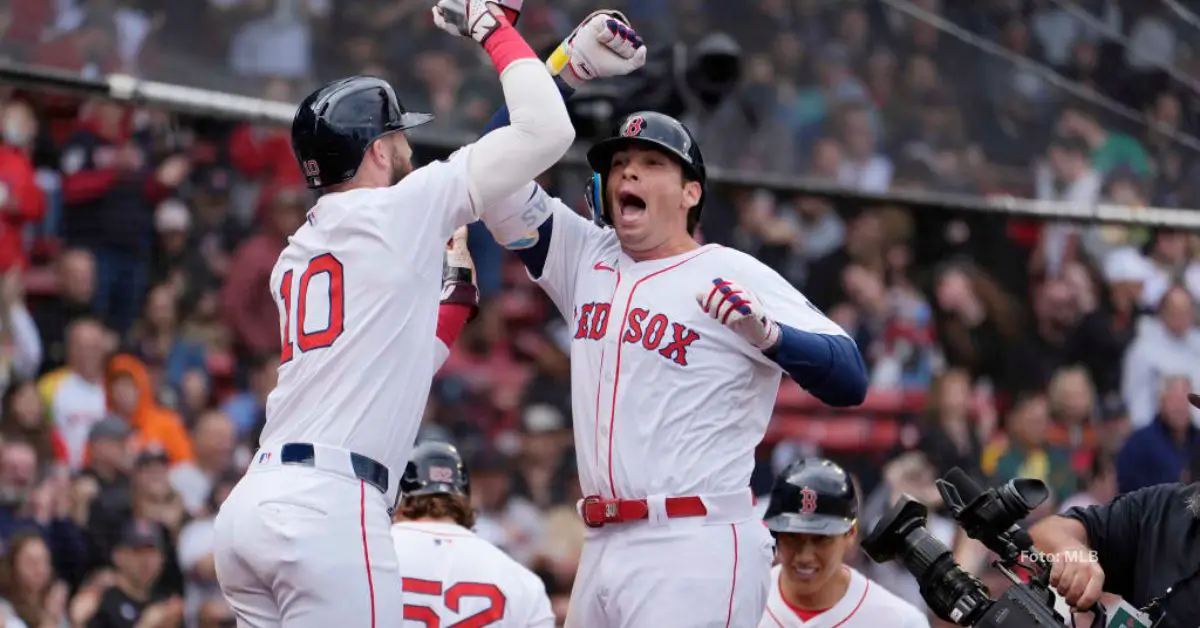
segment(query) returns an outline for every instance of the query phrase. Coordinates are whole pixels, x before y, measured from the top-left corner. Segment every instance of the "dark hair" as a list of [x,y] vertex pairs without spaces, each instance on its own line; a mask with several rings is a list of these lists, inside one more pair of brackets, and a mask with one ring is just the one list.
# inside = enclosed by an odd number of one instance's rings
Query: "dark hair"
[[12,406],[18,392],[29,386],[33,386],[36,394],[36,383],[32,380],[14,380],[4,391],[0,401],[0,437],[7,441],[22,441],[27,443],[35,449],[40,463],[45,464],[54,460],[53,427],[43,416],[37,426],[31,429],[19,424],[16,419]]
[[[41,625],[43,618],[44,598],[49,589],[37,592],[37,599],[31,600],[25,599],[21,594],[22,588],[19,584],[16,569],[17,556],[31,543],[37,542],[46,543],[39,533],[31,531],[16,533],[9,541],[0,566],[0,595],[11,603],[16,616],[30,626]],[[49,585],[52,585],[55,578],[52,567]]]
[[402,500],[398,509],[398,515],[406,520],[429,519],[450,519],[459,525],[469,529],[475,525],[476,515],[466,496],[445,494],[428,494],[406,497]]

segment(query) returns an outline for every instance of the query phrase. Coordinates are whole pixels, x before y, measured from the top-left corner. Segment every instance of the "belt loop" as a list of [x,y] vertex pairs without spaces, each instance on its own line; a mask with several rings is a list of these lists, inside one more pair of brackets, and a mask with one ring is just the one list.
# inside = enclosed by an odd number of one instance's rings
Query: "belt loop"
[[648,511],[648,520],[651,525],[659,526],[664,525],[668,522],[668,516],[666,508],[666,497],[662,495],[647,496],[646,500]]

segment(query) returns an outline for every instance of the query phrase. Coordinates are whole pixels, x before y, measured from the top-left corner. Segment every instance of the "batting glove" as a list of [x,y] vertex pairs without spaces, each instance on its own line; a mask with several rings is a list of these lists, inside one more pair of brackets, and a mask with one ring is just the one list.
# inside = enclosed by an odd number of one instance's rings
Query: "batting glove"
[[761,305],[748,291],[734,283],[721,278],[714,278],[709,288],[698,292],[696,298],[701,308],[713,318],[733,331],[763,352],[777,346],[782,332],[779,324],[768,317],[762,309]]
[[511,24],[515,24],[524,0],[439,0],[432,10],[433,20],[437,27],[455,36],[470,37],[481,44],[500,26],[500,17],[492,8],[500,8]]
[[572,89],[578,89],[583,83],[598,78],[627,75],[645,65],[647,51],[642,40],[622,13],[614,10],[596,11],[585,18],[559,46],[547,61],[547,67],[552,74],[560,76]]
[[459,304],[471,306],[474,317],[478,307],[479,295],[476,283],[475,266],[468,247],[467,227],[463,226],[456,230],[448,243],[444,254],[442,304]]

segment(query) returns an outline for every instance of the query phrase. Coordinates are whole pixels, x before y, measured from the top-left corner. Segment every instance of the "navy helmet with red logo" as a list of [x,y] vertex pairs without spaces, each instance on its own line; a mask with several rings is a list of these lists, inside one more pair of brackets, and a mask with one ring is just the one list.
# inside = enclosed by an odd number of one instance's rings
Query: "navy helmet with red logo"
[[653,111],[641,111],[626,116],[618,124],[612,137],[599,141],[588,150],[587,158],[594,175],[588,186],[587,200],[594,220],[600,226],[612,225],[605,199],[606,180],[614,154],[630,145],[637,145],[658,150],[670,156],[680,164],[686,178],[700,183],[702,190],[701,198],[690,213],[690,223],[697,222],[704,202],[707,173],[700,149],[689,129],[682,123],[673,117]]
[[369,146],[382,136],[422,125],[434,119],[432,114],[406,111],[391,85],[382,79],[365,76],[355,76],[337,80],[323,86],[304,99],[294,116],[291,132],[291,141],[294,154],[310,189],[317,189],[349,181],[356,173]]
[[456,447],[448,443],[430,440],[418,444],[414,449],[400,482],[400,491],[404,497],[412,496],[441,494],[469,496],[470,492],[469,475],[461,456]]
[[828,460],[816,458],[800,459],[788,466],[776,479],[763,520],[772,533],[794,533],[820,535],[838,535],[847,533],[858,519],[859,502],[855,483],[842,467]]

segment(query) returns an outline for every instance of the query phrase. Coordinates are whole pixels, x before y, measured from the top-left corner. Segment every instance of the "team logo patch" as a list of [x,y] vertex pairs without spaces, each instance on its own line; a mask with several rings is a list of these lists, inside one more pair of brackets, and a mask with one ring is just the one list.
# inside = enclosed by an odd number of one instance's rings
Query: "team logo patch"
[[454,480],[454,474],[453,469],[445,467],[430,467],[429,472],[429,477],[432,482],[447,483],[452,483]]
[[645,121],[642,116],[636,116],[631,118],[626,122],[621,131],[621,137],[632,137],[639,136],[642,132],[644,127]]
[[801,503],[800,512],[803,514],[811,514],[815,512],[817,507],[817,493],[811,489],[806,487],[800,491],[801,499]]

